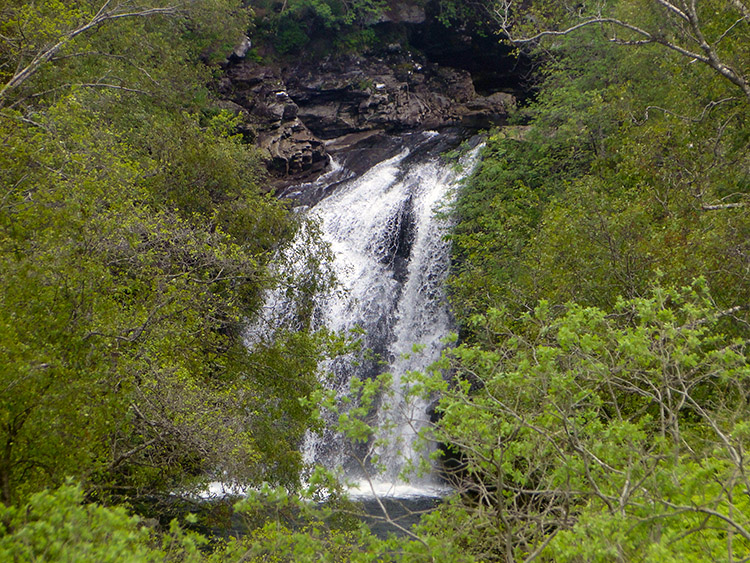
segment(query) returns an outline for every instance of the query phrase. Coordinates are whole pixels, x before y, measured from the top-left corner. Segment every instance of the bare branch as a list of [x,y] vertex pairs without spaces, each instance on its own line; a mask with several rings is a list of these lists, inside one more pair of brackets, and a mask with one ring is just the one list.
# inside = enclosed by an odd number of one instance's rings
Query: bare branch
[[687,13],[681,10],[676,6],[672,3],[666,0],[656,0],[657,3],[669,11],[675,14],[680,18],[686,21],[689,21],[689,17]]
[[155,85],[159,86],[160,84],[157,80],[153,78],[149,72],[143,68],[137,65],[129,58],[127,56],[104,52],[96,51],[83,51],[76,53],[71,53],[54,57],[50,60],[51,62],[73,58],[83,57],[87,56],[105,58],[109,58],[119,60],[136,69],[150,80]]
[[[151,93],[143,90],[131,88],[109,83],[66,83],[59,86],[33,94],[28,98],[34,98],[43,96],[53,92],[74,87],[89,88],[100,88],[120,90],[132,93],[136,93],[144,95],[151,95]],[[13,107],[17,104],[14,104],[9,107]]]
[[716,204],[712,205],[702,205],[701,208],[706,211],[721,210],[728,209],[743,208],[747,206],[747,202],[739,202],[737,203]]
[[66,33],[53,45],[43,49],[23,68],[19,68],[5,85],[0,90],[0,106],[2,106],[4,98],[12,91],[17,88],[37,72],[42,65],[48,62],[65,46],[78,36],[87,32],[107,22],[125,18],[148,17],[156,15],[174,15],[177,11],[176,7],[152,8],[140,11],[124,12],[108,11],[111,0],[107,0],[101,7],[95,16],[87,23]]
[[128,451],[121,454],[114,460],[110,463],[108,469],[112,470],[118,467],[122,463],[136,454],[152,445],[161,440],[163,436],[159,434],[147,441],[135,447]]
[[736,9],[743,15],[743,19],[750,23],[750,8],[743,3],[742,0],[729,0],[730,4]]
[[744,21],[748,21],[747,17],[743,17],[743,18],[738,19],[735,23],[725,30],[722,34],[714,43],[714,45],[716,45],[720,42],[736,27],[742,22]]
[[[683,10],[666,0],[654,0],[661,6],[687,24],[688,29],[683,32],[688,43],[697,43],[699,50],[694,50],[684,46],[660,33],[655,33],[631,23],[617,18],[598,15],[561,30],[544,30],[528,37],[515,37],[511,30],[512,24],[510,16],[511,0],[504,0],[499,7],[494,8],[494,17],[510,42],[519,45],[534,43],[544,38],[565,36],[587,27],[611,25],[632,32],[642,39],[622,39],[615,37],[608,38],[612,43],[630,46],[640,46],[648,44],[658,44],[685,57],[702,62],[743,91],[748,100],[750,100],[750,84],[744,74],[722,62],[715,49],[705,38],[697,13],[695,3],[684,3]],[[731,0],[733,5],[742,12],[743,16],[738,22],[747,19],[747,8],[738,0]]]
[[678,505],[662,499],[661,501],[664,505],[674,509],[689,512],[695,512],[716,517],[724,521],[734,528],[745,540],[750,541],[750,533],[740,523],[726,515],[719,512],[713,509],[702,506],[688,506]]
[[645,114],[643,120],[639,121],[633,116],[636,123],[640,124],[648,120],[650,110],[657,110],[687,122],[699,123],[703,121],[713,108],[724,103],[732,101],[736,101],[740,98],[734,97],[730,97],[719,100],[713,100],[706,104],[699,116],[693,117],[681,115],[668,109],[657,106],[647,106],[645,109]]
[[532,36],[523,38],[513,37],[510,34],[509,29],[503,29],[511,42],[515,44],[525,44],[535,42],[545,37],[552,37],[565,36],[587,27],[610,23],[634,32],[646,38],[649,43],[655,41],[654,37],[647,31],[622,21],[614,18],[596,17],[584,21],[563,30],[548,30],[542,31]]

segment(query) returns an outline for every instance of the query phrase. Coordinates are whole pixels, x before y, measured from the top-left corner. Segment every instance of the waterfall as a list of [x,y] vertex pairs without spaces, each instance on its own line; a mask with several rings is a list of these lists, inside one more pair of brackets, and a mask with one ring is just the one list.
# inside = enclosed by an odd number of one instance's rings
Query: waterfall
[[377,358],[355,363],[349,358],[340,358],[327,367],[333,374],[329,384],[340,394],[346,393],[349,379],[355,375],[364,380],[385,372],[393,374],[394,396],[382,405],[374,419],[381,428],[377,441],[386,443],[375,451],[386,470],[377,475],[354,458],[366,456],[365,447],[358,452],[345,448],[343,439],[330,430],[320,435],[309,435],[305,445],[305,455],[308,461],[324,464],[330,468],[342,468],[346,479],[360,483],[354,492],[402,495],[406,491],[427,494],[439,486],[432,477],[410,478],[408,484],[399,482],[399,474],[408,462],[416,463],[424,453],[415,451],[416,433],[428,423],[428,405],[425,401],[407,402],[399,391],[404,374],[412,370],[422,370],[439,358],[451,328],[451,318],[443,288],[449,265],[449,244],[445,239],[446,221],[437,217],[435,211],[440,204],[447,202],[458,179],[473,164],[478,152],[477,147],[465,158],[461,168],[424,153],[416,156],[408,149],[376,165],[362,176],[342,182],[334,192],[308,211],[320,224],[324,239],[329,243],[334,256],[333,268],[342,288],[318,303],[318,321],[334,331],[345,332],[360,328],[364,347],[373,352]]

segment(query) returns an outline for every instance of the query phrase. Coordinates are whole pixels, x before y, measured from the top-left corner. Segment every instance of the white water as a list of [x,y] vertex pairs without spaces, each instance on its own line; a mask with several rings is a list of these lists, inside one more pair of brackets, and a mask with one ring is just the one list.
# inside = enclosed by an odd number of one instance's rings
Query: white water
[[[399,477],[408,463],[415,464],[426,454],[416,448],[416,434],[429,424],[426,400],[406,401],[401,391],[402,377],[410,370],[422,370],[439,358],[451,328],[451,320],[443,288],[449,265],[449,245],[444,238],[447,222],[436,217],[436,207],[448,201],[459,175],[452,166],[436,158],[408,161],[406,151],[375,166],[361,177],[345,182],[331,195],[312,208],[309,213],[320,221],[324,238],[330,245],[335,257],[333,267],[343,289],[319,303],[318,319],[331,329],[344,332],[361,326],[364,346],[379,354],[383,361],[353,364],[345,358],[329,366],[334,375],[331,384],[341,396],[347,392],[349,378],[355,375],[363,379],[388,371],[393,377],[394,397],[381,405],[375,419],[379,428],[376,446],[351,448],[341,436],[329,431],[320,436],[309,435],[305,446],[305,460],[340,469],[347,480],[356,482],[351,491],[354,495],[414,496],[439,494],[441,486],[430,473],[420,477],[412,475],[405,482]],[[369,462],[375,453],[386,470],[377,474]],[[463,169],[472,165],[477,153],[477,148],[468,157]],[[414,344],[421,348],[416,354]]]

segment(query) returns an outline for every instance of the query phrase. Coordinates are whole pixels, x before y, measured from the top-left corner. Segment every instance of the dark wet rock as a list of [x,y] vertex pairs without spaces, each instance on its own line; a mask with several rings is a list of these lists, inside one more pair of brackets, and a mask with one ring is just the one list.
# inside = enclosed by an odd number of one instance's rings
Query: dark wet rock
[[[318,136],[324,139],[333,139],[344,135],[376,129],[391,133],[421,129],[434,129],[463,124],[467,115],[475,116],[468,126],[477,127],[488,126],[503,119],[507,114],[508,105],[505,100],[482,98],[481,108],[469,108],[465,105],[479,98],[474,88],[470,74],[466,71],[430,65],[408,53],[397,52],[385,58],[352,56],[331,59],[312,65],[303,63],[284,70],[283,77],[289,95],[299,107],[299,118]],[[481,117],[486,117],[485,123],[480,123]]]
[[393,216],[383,239],[374,250],[377,255],[381,256],[381,263],[385,264],[393,271],[394,279],[401,284],[405,283],[408,273],[409,260],[416,233],[416,223],[413,213],[413,202],[410,198],[405,201],[397,214]]
[[[301,58],[286,65],[262,65],[252,59],[235,57],[227,64],[218,88],[227,108],[242,114],[243,123],[240,129],[247,139],[256,140],[268,154],[268,168],[274,178],[273,185],[279,190],[311,181],[326,170],[332,154],[353,174],[360,174],[374,163],[397,153],[402,135],[427,130],[447,131],[462,128],[465,133],[506,123],[509,109],[515,104],[515,96],[505,91],[477,91],[471,70],[434,63],[397,40],[366,55],[333,55],[320,59]],[[426,25],[424,11],[407,1],[393,0],[390,4],[382,26],[405,25],[420,29]],[[460,50],[460,45],[451,47],[456,52]]]
[[327,142],[326,149],[342,166],[351,171],[353,175],[360,175],[377,163],[394,156],[403,149],[403,139],[398,136],[389,135],[380,130],[372,130],[346,135]]
[[300,179],[320,173],[324,170],[328,162],[327,154],[323,142],[314,136],[299,119],[293,119],[272,130],[260,133],[258,137],[258,145],[267,151],[270,157],[269,169],[278,175],[290,178]]

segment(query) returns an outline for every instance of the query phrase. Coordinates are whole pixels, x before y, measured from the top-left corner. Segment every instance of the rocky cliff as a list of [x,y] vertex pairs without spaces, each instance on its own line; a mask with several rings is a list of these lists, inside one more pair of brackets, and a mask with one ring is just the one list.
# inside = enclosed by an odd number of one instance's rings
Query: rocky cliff
[[[394,2],[378,26],[399,26],[407,31],[411,41],[385,44],[364,54],[329,54],[322,58],[302,57],[282,63],[266,64],[235,54],[226,66],[219,88],[227,106],[245,115],[245,129],[268,154],[268,166],[278,188],[312,180],[327,169],[330,155],[347,154],[345,166],[355,173],[361,172],[371,164],[398,149],[401,135],[420,130],[438,130],[458,135],[504,123],[515,98],[506,83],[498,82],[495,89],[484,80],[482,96],[475,89],[476,67],[472,50],[477,51],[471,37],[459,36],[459,41],[437,41],[432,35],[437,24],[405,3]],[[436,45],[447,64],[435,62],[430,55]],[[412,43],[421,43],[425,49],[411,48]]]

